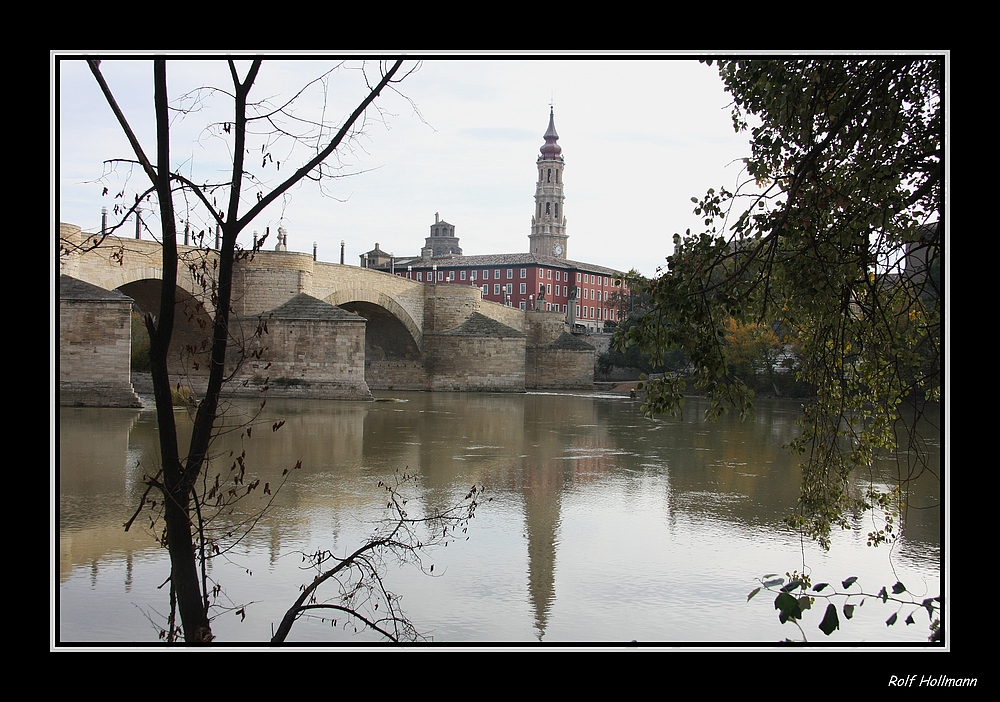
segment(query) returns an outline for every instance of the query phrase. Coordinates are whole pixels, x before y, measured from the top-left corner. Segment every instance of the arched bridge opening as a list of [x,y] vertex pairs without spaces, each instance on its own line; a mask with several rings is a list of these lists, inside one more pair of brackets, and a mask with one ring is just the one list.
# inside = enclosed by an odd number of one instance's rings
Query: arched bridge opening
[[[168,356],[168,369],[173,383],[180,382],[190,385],[196,389],[206,382],[208,377],[212,327],[212,320],[201,301],[179,286],[176,290],[175,321]],[[159,316],[162,281],[158,279],[144,279],[121,285],[116,289],[133,299],[133,338],[149,339],[142,319],[147,315]]]
[[341,308],[359,315],[367,320],[365,332],[365,380],[370,389],[425,389],[426,383],[421,351],[407,326],[391,312],[375,303],[362,301],[340,303]]

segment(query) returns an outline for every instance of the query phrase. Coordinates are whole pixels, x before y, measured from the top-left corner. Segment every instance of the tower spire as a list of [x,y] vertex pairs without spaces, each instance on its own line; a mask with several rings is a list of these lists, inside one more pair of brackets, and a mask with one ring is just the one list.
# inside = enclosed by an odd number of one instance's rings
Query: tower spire
[[566,259],[567,238],[564,211],[563,173],[564,161],[561,147],[557,144],[559,137],[554,124],[554,107],[550,102],[550,118],[537,161],[538,177],[535,196],[535,211],[529,236],[530,254]]
[[545,142],[540,150],[540,159],[551,160],[563,160],[561,155],[562,149],[557,143],[559,137],[556,131],[554,123],[554,108],[550,103],[550,118],[547,130],[544,135]]

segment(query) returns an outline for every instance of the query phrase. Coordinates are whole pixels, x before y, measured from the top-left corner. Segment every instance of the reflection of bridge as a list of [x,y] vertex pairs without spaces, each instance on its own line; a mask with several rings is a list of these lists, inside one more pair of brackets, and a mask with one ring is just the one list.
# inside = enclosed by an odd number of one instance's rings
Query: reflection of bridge
[[[244,362],[236,374],[245,382],[231,384],[250,392],[270,377],[270,393],[309,397],[367,397],[370,389],[522,391],[531,387],[590,387],[593,379],[594,349],[566,333],[561,313],[525,311],[484,301],[477,286],[421,283],[369,269],[315,261],[311,255],[285,251],[261,251],[236,263],[231,331],[235,349],[260,350],[254,359]],[[155,242],[110,237],[97,249],[60,260],[60,273],[106,291],[117,291],[131,299],[141,311],[156,313],[162,274],[159,245]],[[202,358],[213,312],[210,285],[216,252],[183,246],[178,281],[178,309],[171,374],[197,388],[208,372]],[[82,363],[115,362],[107,348],[122,346],[120,328],[118,340],[93,340],[94,315],[76,308],[94,308],[85,295],[63,293],[61,300],[61,390],[89,375],[80,364],[81,344],[100,345]],[[61,238],[78,244],[85,236],[77,226],[62,224]],[[257,340],[251,335],[263,314],[268,332]],[[63,402],[90,404],[79,396]]]

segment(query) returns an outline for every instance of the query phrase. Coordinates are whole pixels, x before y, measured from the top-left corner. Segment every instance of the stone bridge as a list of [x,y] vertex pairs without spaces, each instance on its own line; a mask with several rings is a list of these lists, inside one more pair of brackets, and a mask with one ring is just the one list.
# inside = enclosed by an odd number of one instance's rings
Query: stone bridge
[[[343,398],[370,397],[369,389],[400,389],[516,392],[535,387],[589,388],[593,381],[593,348],[566,333],[562,313],[526,311],[483,300],[476,286],[417,282],[374,270],[314,260],[312,255],[288,251],[260,251],[237,262],[234,273],[232,366],[237,378],[229,386],[235,394],[256,394],[266,384],[271,395]],[[96,249],[60,256],[61,278],[95,286],[89,295],[80,294],[81,285],[61,286],[60,304],[61,340],[60,382],[63,404],[88,404],[85,367],[99,357],[111,365],[121,365],[122,331],[107,330],[105,341],[95,341],[94,290],[119,295],[143,312],[157,313],[162,276],[160,246],[154,241],[109,237]],[[214,312],[210,288],[218,253],[210,249],[181,245],[177,297],[178,310],[170,367],[172,377],[197,391],[207,376],[207,344]],[[60,239],[71,246],[85,243],[87,235],[74,225],[61,224]],[[254,335],[266,323],[266,334]],[[95,326],[112,327],[105,319]]]

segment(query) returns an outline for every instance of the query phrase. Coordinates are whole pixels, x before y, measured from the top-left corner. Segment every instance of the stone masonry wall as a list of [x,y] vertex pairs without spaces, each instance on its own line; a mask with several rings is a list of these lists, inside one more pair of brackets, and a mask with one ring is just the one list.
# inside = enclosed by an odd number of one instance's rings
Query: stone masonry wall
[[544,347],[527,347],[525,354],[525,389],[592,389],[594,385],[593,351],[554,348]]
[[374,361],[366,359],[366,377],[369,387],[373,390],[410,390],[425,391],[430,389],[430,382],[423,360],[395,359],[390,359]]
[[234,268],[234,288],[233,295],[234,305],[239,314],[252,316],[279,306],[301,292],[309,293],[312,287],[312,273],[313,263],[311,255],[292,252],[272,252],[268,255],[263,255],[261,251],[251,260],[240,261]]
[[130,299],[120,295],[118,300],[84,300],[60,299],[60,356],[59,360],[60,404],[82,406],[141,407],[141,403],[130,382],[131,342]]
[[525,389],[589,389],[593,387],[595,351],[592,347],[578,338],[566,332],[563,314],[555,312],[535,312],[526,314],[527,342],[525,352]]
[[429,389],[437,391],[472,391],[523,392],[525,372],[524,337],[511,338],[441,334],[426,334],[425,341],[426,363],[430,380]]
[[357,321],[337,320],[275,319],[268,322],[268,333],[261,339],[255,339],[249,350],[265,347],[259,357],[246,360],[238,378],[230,383],[229,391],[241,395],[258,395],[264,380],[268,378],[268,395],[330,399],[370,399],[371,395],[364,377],[364,320],[358,317]]

